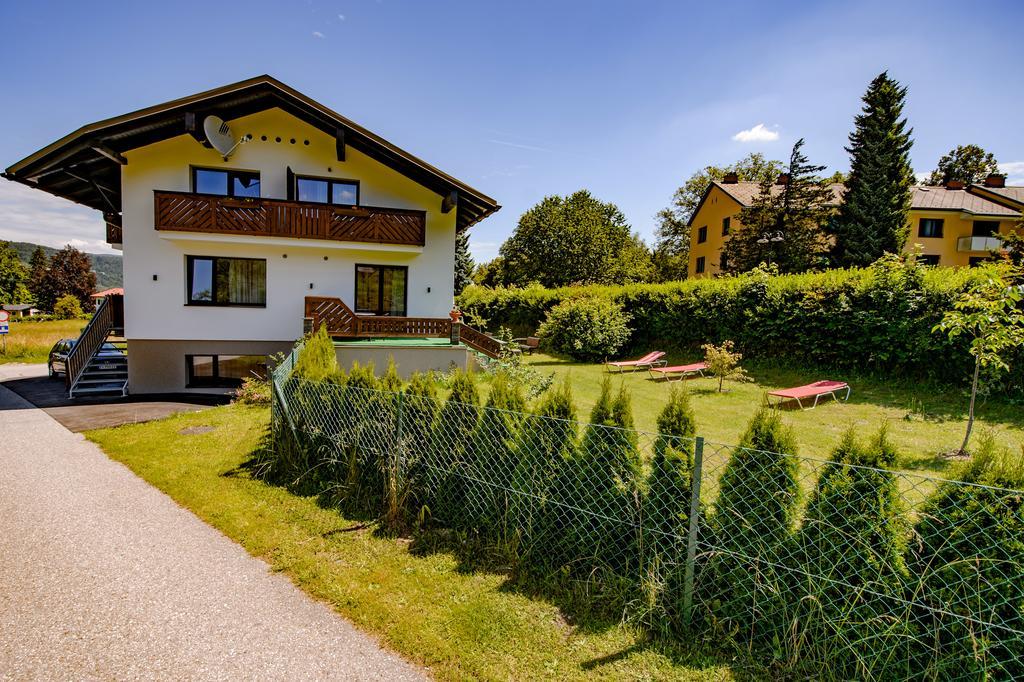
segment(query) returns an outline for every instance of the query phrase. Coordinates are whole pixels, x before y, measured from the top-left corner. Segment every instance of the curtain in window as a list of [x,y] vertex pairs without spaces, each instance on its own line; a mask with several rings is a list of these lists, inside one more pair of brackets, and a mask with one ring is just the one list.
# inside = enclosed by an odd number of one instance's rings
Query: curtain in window
[[245,305],[264,305],[266,301],[266,262],[262,260],[230,259],[218,259],[218,297],[222,303]]
[[383,304],[385,313],[392,316],[406,316],[406,303],[405,299],[406,289],[406,270],[402,268],[384,268],[383,273]]

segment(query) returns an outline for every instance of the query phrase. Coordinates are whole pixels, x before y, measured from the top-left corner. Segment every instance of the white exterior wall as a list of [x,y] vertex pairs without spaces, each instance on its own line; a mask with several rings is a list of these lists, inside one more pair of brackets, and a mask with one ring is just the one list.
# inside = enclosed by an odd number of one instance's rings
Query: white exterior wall
[[[236,138],[251,133],[255,139],[239,147],[227,162],[186,134],[125,153],[128,163],[122,167],[122,203],[126,338],[144,340],[225,340],[292,341],[301,336],[304,298],[309,295],[338,297],[354,309],[355,263],[408,266],[408,316],[446,318],[453,302],[455,211],[440,213],[441,196],[349,147],[344,162],[337,161],[334,138],[276,108],[229,121]],[[191,191],[191,166],[259,171],[262,198],[287,198],[287,168],[298,174],[360,181],[361,205],[426,210],[427,216],[424,248],[276,238],[262,238],[155,231],[153,190]],[[186,255],[265,258],[267,262],[267,303],[266,308],[186,306]]]

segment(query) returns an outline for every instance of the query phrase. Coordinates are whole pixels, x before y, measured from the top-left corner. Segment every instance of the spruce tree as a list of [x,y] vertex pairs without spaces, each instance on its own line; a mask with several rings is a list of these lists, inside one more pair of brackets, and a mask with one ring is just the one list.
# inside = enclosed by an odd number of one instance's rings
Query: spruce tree
[[863,267],[887,253],[901,254],[908,235],[907,217],[914,178],[909,159],[909,152],[912,145],[911,131],[902,115],[907,89],[883,72],[872,81],[863,99],[864,105],[861,113],[855,117],[855,128],[849,137],[849,146],[845,149],[851,155],[851,167],[844,200],[831,227],[835,240],[832,253],[833,264],[842,267]]
[[49,265],[49,260],[45,254],[41,246],[37,246],[30,257],[29,266],[29,272],[27,286],[37,306],[43,293],[43,289]]
[[826,245],[822,229],[832,213],[833,194],[829,184],[818,176],[825,166],[811,164],[803,151],[804,140],[800,139],[793,146],[788,164],[785,183],[775,185],[770,178],[762,178],[757,196],[752,204],[741,211],[738,217],[739,226],[736,232],[726,243],[722,253],[722,269],[728,272],[743,272],[753,269],[763,262],[776,265],[782,273],[803,272],[825,264]]
[[454,292],[457,295],[461,294],[465,287],[472,284],[472,275],[476,267],[475,263],[469,251],[468,230],[464,230],[456,234],[455,251]]

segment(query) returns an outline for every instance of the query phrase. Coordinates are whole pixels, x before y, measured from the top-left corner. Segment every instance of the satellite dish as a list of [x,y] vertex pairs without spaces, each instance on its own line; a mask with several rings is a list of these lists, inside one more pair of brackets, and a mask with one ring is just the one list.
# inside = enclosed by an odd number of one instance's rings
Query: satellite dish
[[233,134],[227,123],[217,116],[210,115],[205,118],[204,123],[204,132],[208,141],[213,148],[221,154],[225,162],[238,145],[250,140],[252,135],[246,135],[236,142]]

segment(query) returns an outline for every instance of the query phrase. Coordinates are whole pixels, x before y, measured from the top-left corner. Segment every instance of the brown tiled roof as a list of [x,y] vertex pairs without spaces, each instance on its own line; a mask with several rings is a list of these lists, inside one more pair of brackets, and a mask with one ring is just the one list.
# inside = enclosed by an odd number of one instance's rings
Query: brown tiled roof
[[976,190],[982,192],[987,192],[1001,197],[1018,205],[1024,206],[1024,186],[991,187],[983,185],[972,185],[971,188],[972,191]]
[[1020,212],[1006,207],[982,197],[963,190],[954,190],[939,186],[915,186],[913,190],[911,208],[921,210],[953,210],[962,211],[976,215],[1014,217],[1020,215]]
[[[919,210],[957,210],[977,215],[1014,217],[1021,213],[964,190],[952,190],[939,186],[914,186],[912,190],[912,199],[911,208]],[[746,182],[728,183],[716,182],[712,183],[743,206],[750,206],[759,191],[759,184],[755,182]],[[834,198],[830,205],[839,205],[842,201],[846,187],[840,183],[830,185]],[[1024,187],[1011,187],[1001,190],[1015,192],[1020,201],[1024,201]],[[781,191],[781,186],[775,185],[772,192]]]
[[[713,182],[714,185],[733,198],[744,207],[751,205],[760,190],[759,183],[755,182],[743,182],[731,183]],[[842,202],[842,197],[845,191],[845,186],[840,183],[835,183],[829,186],[833,190],[834,199],[829,205],[838,205]],[[778,194],[781,190],[782,185],[773,185],[772,190],[773,194]]]

